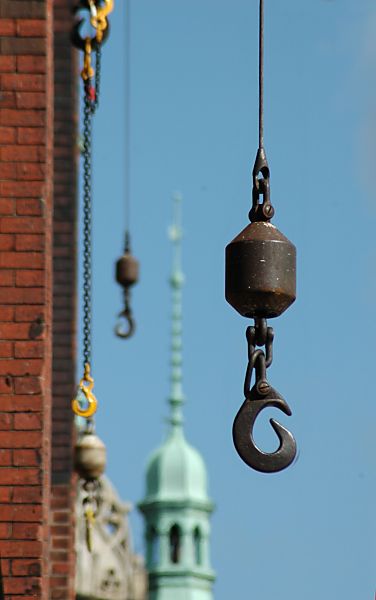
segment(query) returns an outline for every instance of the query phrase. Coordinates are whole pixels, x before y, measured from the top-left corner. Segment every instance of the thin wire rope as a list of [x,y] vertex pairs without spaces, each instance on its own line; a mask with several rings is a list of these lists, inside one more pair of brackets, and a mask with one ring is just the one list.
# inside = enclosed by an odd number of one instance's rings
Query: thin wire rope
[[125,37],[124,60],[124,97],[125,101],[124,114],[124,149],[125,153],[124,166],[124,180],[125,202],[125,228],[128,235],[130,228],[130,172],[131,168],[130,153],[130,137],[131,133],[130,110],[130,66],[131,62],[130,57],[130,46],[131,48],[130,38],[131,4],[131,0],[123,0],[124,4],[124,27]]
[[259,148],[264,148],[264,0],[260,0],[259,13]]

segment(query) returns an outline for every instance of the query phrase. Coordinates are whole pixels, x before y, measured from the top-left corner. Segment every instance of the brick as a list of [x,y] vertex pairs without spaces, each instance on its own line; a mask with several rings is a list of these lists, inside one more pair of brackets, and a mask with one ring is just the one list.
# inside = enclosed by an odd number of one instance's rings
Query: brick
[[[8,342],[0,341],[0,358],[4,358],[11,357],[13,354],[13,344],[12,342]],[[1,400],[0,402],[0,410],[1,408]],[[4,310],[4,307],[2,307],[1,310]],[[10,309],[13,310],[13,308]]]
[[[14,72],[16,67],[16,60],[14,56],[0,56],[0,73],[9,72]],[[0,23],[0,29],[1,27],[1,21]]]
[[[18,215],[31,216],[42,216],[42,204],[41,200],[31,199],[17,199],[16,204],[16,211]],[[38,167],[39,171],[35,170],[34,176],[38,176],[42,179],[44,176],[43,169],[41,169],[39,165],[30,164],[29,167]]]
[[[4,252],[0,254],[0,268],[13,268],[20,269],[24,268],[39,269],[44,266],[44,256],[39,253],[33,252]],[[20,229],[29,227],[38,229],[40,224],[36,222],[39,219],[33,218],[25,219],[20,217],[14,218],[5,218],[0,219],[0,227],[4,227],[6,230],[13,229]],[[29,226],[22,223],[17,223],[18,219],[20,221],[30,221]]]
[[[25,375],[40,375],[43,367],[43,363],[41,359],[14,359],[10,360],[0,359],[0,375],[20,376]],[[26,328],[28,329],[28,324],[26,324]]]
[[30,251],[32,250],[37,251],[44,251],[45,240],[44,235],[27,235],[23,234],[16,236],[16,251]]
[[0,50],[1,54],[24,55],[28,53],[31,55],[46,55],[44,40],[39,38],[25,38],[10,36],[3,36],[0,40]]
[[[38,181],[44,180],[45,174],[45,167],[43,163],[25,162],[17,164],[17,177],[19,180]],[[32,215],[40,215],[41,213],[40,201],[38,199],[39,211],[27,212],[28,208],[26,206],[25,210],[17,210],[17,214]],[[19,202],[27,202],[31,203],[34,201],[29,199],[23,200],[19,199],[21,200],[17,200],[17,206]]]
[[42,427],[42,422],[41,415],[37,413],[20,413],[14,415],[14,430],[40,430]]
[[6,503],[10,502],[12,495],[12,491],[13,491],[11,487],[6,487],[2,486],[4,487],[0,487],[0,502],[2,503]]
[[38,162],[43,158],[45,149],[41,146],[34,146],[24,145],[14,144],[16,145],[4,146],[0,147],[0,159],[3,161],[15,161]]
[[0,22],[0,35],[3,36],[10,36],[15,35],[16,31],[16,23],[14,20],[10,19],[1,19]]
[[34,466],[39,466],[41,463],[41,459],[39,451],[35,450],[13,450],[13,465],[16,466],[24,466],[22,467],[29,466],[27,467]]
[[26,594],[32,597],[36,598],[41,589],[41,583],[39,579],[33,578],[21,578],[3,577],[3,583],[4,593],[7,594],[12,593],[12,598],[15,600],[20,599],[24,600]]
[[42,436],[40,431],[10,431],[4,432],[0,431],[0,447],[7,449],[10,448],[38,448],[41,446]]
[[[13,390],[13,382],[11,377],[7,376],[5,377],[0,377],[0,394],[7,394]],[[0,402],[1,404],[1,400],[0,398]]]
[[[41,551],[41,542],[35,541],[3,541],[1,547],[2,545],[2,557],[34,557],[40,555]],[[0,512],[1,514],[1,507]]]
[[[43,314],[44,306],[18,306],[15,310],[15,318],[16,322],[29,322],[38,320],[38,322],[43,322]],[[29,342],[32,343],[34,342]]]
[[[44,300],[44,290],[41,288],[0,288],[0,304],[27,304],[29,305],[36,304],[40,305]],[[1,258],[1,252],[0,255]]]
[[44,270],[20,270],[16,272],[16,285],[26,287],[33,287],[44,286],[46,277]]
[[[42,507],[34,504],[33,505],[23,504],[2,504],[0,507],[0,521],[15,521],[25,523],[37,523],[40,521],[42,514]],[[1,551],[2,556],[12,556],[20,558],[23,556],[29,556],[21,552],[14,552],[14,554],[4,554],[2,546]],[[22,488],[18,488],[13,491],[18,494],[22,491]],[[32,553],[30,556],[38,556],[38,553]],[[34,487],[29,489],[39,489]]]
[[1,560],[1,569],[2,576],[9,575],[10,573],[10,569],[11,561],[9,560],[3,560],[5,559]]
[[0,96],[0,107],[5,108],[14,108],[16,105],[16,96],[14,92],[5,91],[1,91]]
[[12,463],[12,455],[11,450],[0,449],[0,466],[10,466]]
[[[15,142],[16,138],[16,129],[12,127],[9,127],[3,126],[1,127],[0,128],[0,144],[11,144]],[[1,61],[1,56],[0,59]]]
[[17,71],[21,73],[23,72],[28,73],[37,73],[44,74],[46,71],[46,58],[43,56],[33,56],[28,55],[24,56],[17,56]]
[[17,169],[18,165],[16,163],[10,162],[3,162],[1,163],[0,164],[0,178],[3,179],[8,179],[12,180],[17,179]]
[[37,576],[41,575],[41,567],[42,565],[41,560],[31,559],[32,560],[14,559],[11,562],[11,571],[14,576],[18,576],[31,575]]
[[13,250],[14,246],[15,239],[13,235],[5,234],[0,234],[0,251],[9,250]]
[[25,505],[17,511],[15,509],[13,519],[14,521],[40,521],[41,517],[41,507],[37,506],[24,506],[29,504],[34,505],[42,502],[42,486],[34,486],[14,488],[13,495],[13,501],[15,504],[19,503]]
[[[0,196],[17,197],[24,197],[22,198],[31,197],[39,197],[43,194],[44,186],[44,182],[23,182],[19,181],[15,182],[11,181],[0,181]],[[9,230],[3,229],[4,233]],[[33,231],[30,228],[26,231]]]
[[12,415],[8,413],[0,413],[0,430],[5,431],[3,430],[8,430],[12,428],[13,420],[13,415]]
[[39,92],[44,90],[45,86],[45,76],[37,74],[15,73],[6,73],[1,75],[1,83],[3,91],[18,91]]
[[[11,534],[11,525],[7,523],[0,523],[0,539],[2,540],[11,537],[10,532]],[[3,564],[1,565],[2,567],[1,572],[4,577],[5,574],[3,568]]]
[[14,272],[10,270],[0,270],[0,286],[13,286],[14,284]]
[[38,0],[1,0],[0,5],[0,17],[7,18],[46,18],[46,10],[45,3]]
[[16,92],[16,104],[18,108],[44,108],[46,105],[46,94],[43,92]]
[[[13,323],[9,322],[1,323],[0,321],[0,338],[4,340],[25,340],[29,339],[29,323]],[[1,369],[4,374],[4,370],[0,368],[1,373]],[[6,362],[9,363],[9,361]]]
[[46,140],[46,132],[44,128],[40,127],[22,127],[18,129],[18,136],[17,140],[19,144],[44,144]]
[[15,342],[14,354],[15,358],[42,358],[44,354],[44,343],[40,341],[28,341],[24,342]]
[[[55,574],[69,574],[70,572],[70,567],[69,563],[54,563],[52,566],[52,573]],[[56,528],[52,527],[51,530],[51,534],[55,536],[55,530],[60,528]]]
[[14,212],[14,201],[11,199],[0,198],[0,214],[2,215],[6,215],[13,214]]
[[39,127],[45,125],[45,111],[37,109],[29,110],[21,110],[4,108],[0,108],[0,125],[13,126],[32,126]]
[[0,321],[2,322],[13,321],[15,312],[14,308],[9,306],[0,306]]
[[14,523],[12,527],[12,537],[15,539],[39,539],[40,535],[41,526],[35,523]]
[[27,19],[22,20],[17,20],[17,35],[21,36],[34,37],[42,37],[46,35],[46,20]]
[[[44,219],[37,217],[28,218],[20,217],[3,217],[0,222],[1,231],[4,233],[42,233],[44,230]],[[24,186],[26,187],[32,185],[32,183],[25,183]]]
[[40,479],[40,468],[27,468],[9,467],[5,468],[5,467],[0,469],[0,485],[31,485],[38,484]]
[[21,377],[15,379],[14,384],[16,394],[41,394],[41,383],[39,377]]
[[18,395],[19,396],[10,395],[8,390],[8,395],[4,395],[0,397],[0,411],[21,412],[38,412],[42,411],[42,396]]

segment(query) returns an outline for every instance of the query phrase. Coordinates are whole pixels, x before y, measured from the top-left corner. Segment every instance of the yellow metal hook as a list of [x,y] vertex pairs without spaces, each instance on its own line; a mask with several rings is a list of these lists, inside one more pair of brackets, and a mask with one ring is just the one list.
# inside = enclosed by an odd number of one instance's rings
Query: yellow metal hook
[[[102,42],[104,31],[108,28],[107,16],[112,12],[114,5],[114,0],[105,0],[104,6],[96,7],[96,11],[91,10],[91,17],[90,21],[92,26],[96,29],[96,39],[98,43]],[[89,0],[90,7],[95,6],[94,0]]]
[[[90,364],[86,362],[85,367],[84,375],[80,381],[78,387],[78,391],[76,397],[72,401],[72,409],[75,414],[80,417],[89,418],[93,416],[97,410],[97,400],[92,392],[94,385],[94,380],[91,376],[90,371]],[[81,398],[82,400],[82,394],[87,402],[87,408],[81,408],[80,403]]]

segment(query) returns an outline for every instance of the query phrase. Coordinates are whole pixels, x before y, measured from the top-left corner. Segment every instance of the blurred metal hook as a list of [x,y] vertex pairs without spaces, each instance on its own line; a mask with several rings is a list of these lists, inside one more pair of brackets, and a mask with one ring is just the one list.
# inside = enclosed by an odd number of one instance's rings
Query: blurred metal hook
[[136,325],[130,310],[125,308],[118,316],[118,322],[115,327],[115,334],[122,339],[126,339],[132,337],[135,331]]
[[259,449],[256,445],[253,438],[253,433],[254,425],[258,415],[264,408],[271,407],[278,408],[287,415],[291,416],[291,410],[286,402],[277,391],[270,387],[267,394],[260,394],[257,385],[255,385],[241,407],[235,418],[233,426],[233,439],[236,450],[244,462],[252,468],[258,471],[266,473],[277,472],[286,468],[294,461],[297,449],[295,440],[292,434],[284,427],[273,419],[269,420],[279,439],[279,447],[274,453],[266,453]]
[[[87,37],[82,37],[80,31],[85,19],[79,19],[72,29],[71,38],[72,44],[77,48],[85,52]],[[90,40],[92,50],[97,50],[101,44],[105,42],[111,29],[108,23],[106,29],[103,30],[101,39],[99,41],[96,34]]]

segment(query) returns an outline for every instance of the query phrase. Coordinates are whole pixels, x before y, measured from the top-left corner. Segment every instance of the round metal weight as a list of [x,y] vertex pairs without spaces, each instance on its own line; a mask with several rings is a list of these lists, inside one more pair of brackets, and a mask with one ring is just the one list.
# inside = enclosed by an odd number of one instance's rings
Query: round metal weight
[[130,253],[126,252],[116,263],[116,279],[119,284],[126,288],[131,286],[138,282],[139,275],[139,264],[136,258],[133,257]]
[[250,318],[270,318],[279,316],[293,303],[296,297],[296,248],[272,223],[260,221],[249,224],[226,248],[226,275],[225,290],[226,300],[243,316]]
[[104,444],[96,434],[85,432],[78,440],[75,447],[74,462],[75,470],[81,478],[88,481],[90,480],[97,479],[104,472],[106,464],[106,448]]

